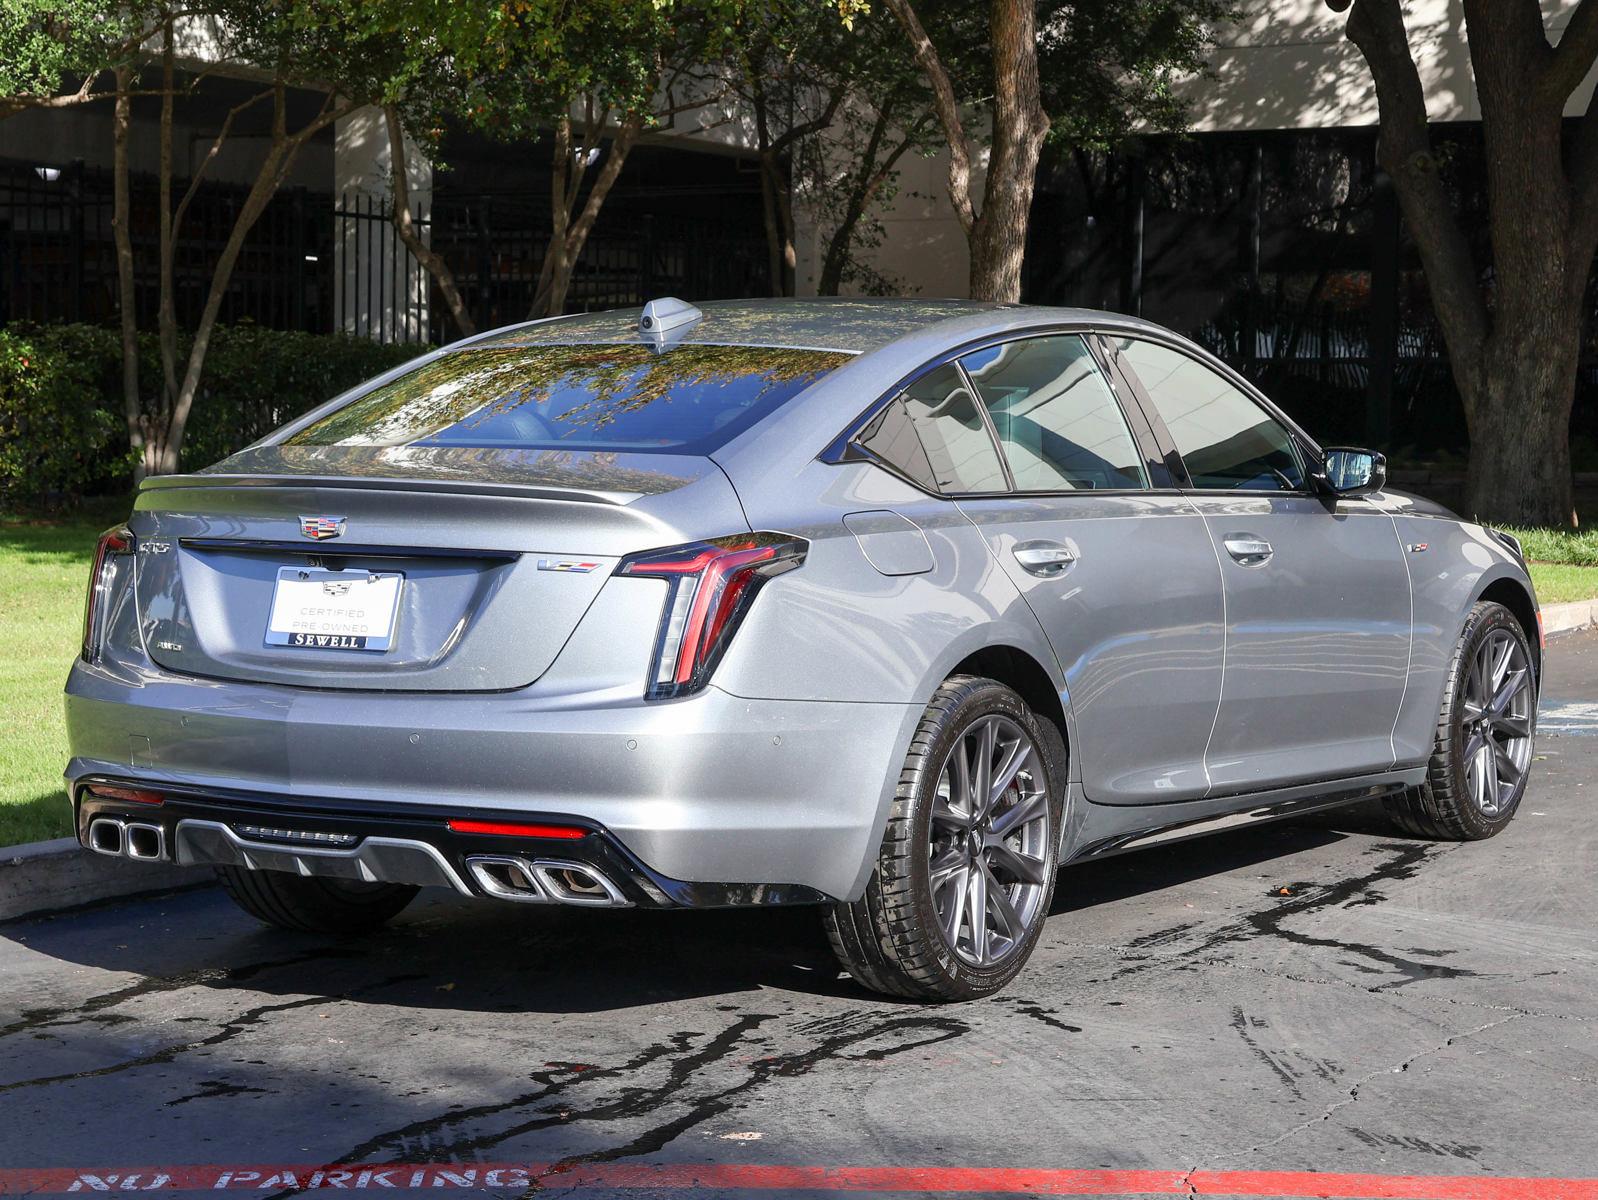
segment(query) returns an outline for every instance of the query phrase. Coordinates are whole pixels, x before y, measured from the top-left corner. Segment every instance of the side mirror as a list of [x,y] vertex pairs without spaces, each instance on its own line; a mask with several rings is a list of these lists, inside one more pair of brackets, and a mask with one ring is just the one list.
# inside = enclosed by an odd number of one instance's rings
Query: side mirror
[[1347,447],[1333,447],[1326,450],[1320,480],[1329,492],[1340,495],[1359,495],[1380,491],[1386,484],[1386,456],[1374,451]]

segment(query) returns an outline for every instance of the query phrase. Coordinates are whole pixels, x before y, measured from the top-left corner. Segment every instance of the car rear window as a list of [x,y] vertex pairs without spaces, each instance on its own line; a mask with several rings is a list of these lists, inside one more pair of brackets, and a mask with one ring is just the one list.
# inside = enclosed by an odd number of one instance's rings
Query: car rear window
[[804,349],[707,345],[684,345],[662,352],[635,345],[586,344],[536,347],[472,347],[447,354],[377,388],[286,439],[287,444],[321,446],[459,446],[705,454],[711,452],[852,357],[846,353]]

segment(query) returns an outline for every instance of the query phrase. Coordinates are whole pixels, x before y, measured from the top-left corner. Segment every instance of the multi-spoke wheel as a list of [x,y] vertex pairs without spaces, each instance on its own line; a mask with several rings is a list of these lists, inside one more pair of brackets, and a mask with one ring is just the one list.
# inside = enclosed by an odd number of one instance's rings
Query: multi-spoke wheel
[[1388,803],[1390,813],[1405,830],[1421,836],[1463,840],[1490,837],[1509,823],[1525,790],[1532,753],[1536,711],[1537,683],[1530,644],[1516,617],[1500,604],[1484,602],[1475,605],[1462,633],[1451,663],[1426,783]]
[[1047,784],[1035,742],[1021,726],[1007,716],[994,715],[981,717],[968,727],[951,748],[940,773],[932,811],[928,845],[930,888],[940,931],[954,953],[976,967],[991,967],[1016,949],[1039,916],[1049,877],[1048,849],[1052,827]]
[[940,688],[920,723],[901,777],[876,869],[861,900],[828,909],[828,933],[843,966],[863,985],[882,992],[925,999],[965,1000],[997,991],[1020,970],[1040,934],[1052,895],[1063,808],[1065,751],[1058,728],[1034,714],[1013,690],[993,680],[956,676]]

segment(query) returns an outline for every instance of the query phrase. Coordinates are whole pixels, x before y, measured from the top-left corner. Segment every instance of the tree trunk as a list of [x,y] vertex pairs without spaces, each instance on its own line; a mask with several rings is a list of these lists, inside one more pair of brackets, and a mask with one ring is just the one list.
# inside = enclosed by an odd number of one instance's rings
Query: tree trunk
[[159,280],[158,342],[163,375],[163,386],[144,449],[142,468],[145,474],[159,474],[174,468],[163,468],[163,444],[166,439],[179,388],[177,365],[179,333],[175,311],[175,245],[172,206],[173,144],[175,61],[173,17],[165,13],[162,31],[162,97],[159,130],[158,202],[159,206],[158,267]]
[[399,238],[413,256],[437,283],[461,337],[470,337],[477,332],[453,274],[443,256],[431,248],[417,230],[410,210],[408,187],[408,156],[404,133],[398,113],[394,106],[385,106],[384,113],[391,154],[392,222]]
[[[638,110],[624,116],[612,140],[604,162],[590,187],[587,198],[575,220],[571,216],[577,196],[582,167],[573,167],[569,118],[557,124],[552,237],[540,273],[540,281],[530,317],[561,315],[564,309],[575,267],[604,203],[644,125],[646,114]],[[577,170],[577,178],[563,187],[566,170]]]
[[971,235],[970,294],[973,299],[1020,302],[1021,274],[1039,157],[1050,122],[1042,107],[1037,58],[1036,8],[1032,0],[993,0],[990,27],[996,86],[992,108],[993,132],[982,210]]
[[971,198],[971,162],[957,96],[946,68],[908,0],[885,0],[909,37],[914,55],[932,89],[934,106],[950,152],[949,197],[968,239],[970,254],[969,294],[971,298],[1018,303],[1021,289],[1021,272],[1038,162],[1051,121],[1042,106],[1037,54],[1036,7],[1032,0],[991,0],[989,30],[995,85],[991,106],[992,134],[981,212],[977,214]]
[[1477,519],[1529,525],[1569,526],[1574,523],[1568,429],[1584,323],[1583,299],[1598,231],[1591,195],[1598,164],[1598,99],[1590,106],[1568,160],[1563,127],[1564,100],[1590,69],[1598,46],[1598,3],[1584,0],[1551,51],[1537,6],[1486,0],[1464,0],[1465,27],[1481,110],[1491,249],[1491,272],[1479,269],[1442,179],[1431,145],[1423,88],[1398,0],[1355,0],[1346,29],[1370,67],[1380,107],[1379,161],[1392,177],[1405,221],[1416,244],[1467,418],[1471,443],[1466,508]]
[[181,382],[177,388],[169,411],[163,412],[147,448],[147,457],[154,457],[155,473],[177,472],[187,423],[199,390],[208,349],[232,275],[247,236],[282,183],[300,148],[319,130],[331,124],[354,106],[328,96],[319,115],[290,136],[286,127],[287,86],[281,77],[274,80],[271,143],[213,266],[209,290],[194,333]]
[[1569,430],[1576,371],[1575,338],[1560,330],[1555,336],[1531,340],[1511,350],[1499,347],[1488,353],[1471,398],[1470,445],[1465,516],[1520,526],[1570,527],[1574,519]]
[[135,468],[135,483],[141,482],[145,472],[144,448],[146,441],[146,430],[139,389],[139,365],[134,260],[129,223],[130,215],[128,142],[131,123],[131,94],[133,71],[123,66],[116,71],[116,96],[113,114],[113,229],[118,271],[118,300],[121,340],[123,408],[130,446],[140,456]]
[[920,134],[920,122],[915,123],[879,166],[876,159],[892,119],[892,110],[881,110],[878,115],[858,165],[859,173],[851,185],[843,216],[828,242],[817,288],[818,296],[836,296],[841,288],[844,272],[850,260],[850,250],[860,222],[881,189],[893,175],[898,161],[915,143]]

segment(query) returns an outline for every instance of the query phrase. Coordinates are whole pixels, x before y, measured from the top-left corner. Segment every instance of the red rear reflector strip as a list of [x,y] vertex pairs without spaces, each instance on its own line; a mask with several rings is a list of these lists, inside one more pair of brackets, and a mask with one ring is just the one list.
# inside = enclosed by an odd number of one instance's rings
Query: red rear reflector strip
[[86,789],[88,793],[96,798],[152,805],[160,805],[164,803],[164,796],[157,792],[100,785],[91,785]]
[[580,827],[546,824],[530,824],[460,819],[451,819],[446,823],[452,832],[515,837],[564,839],[575,839],[585,837],[590,830]]

